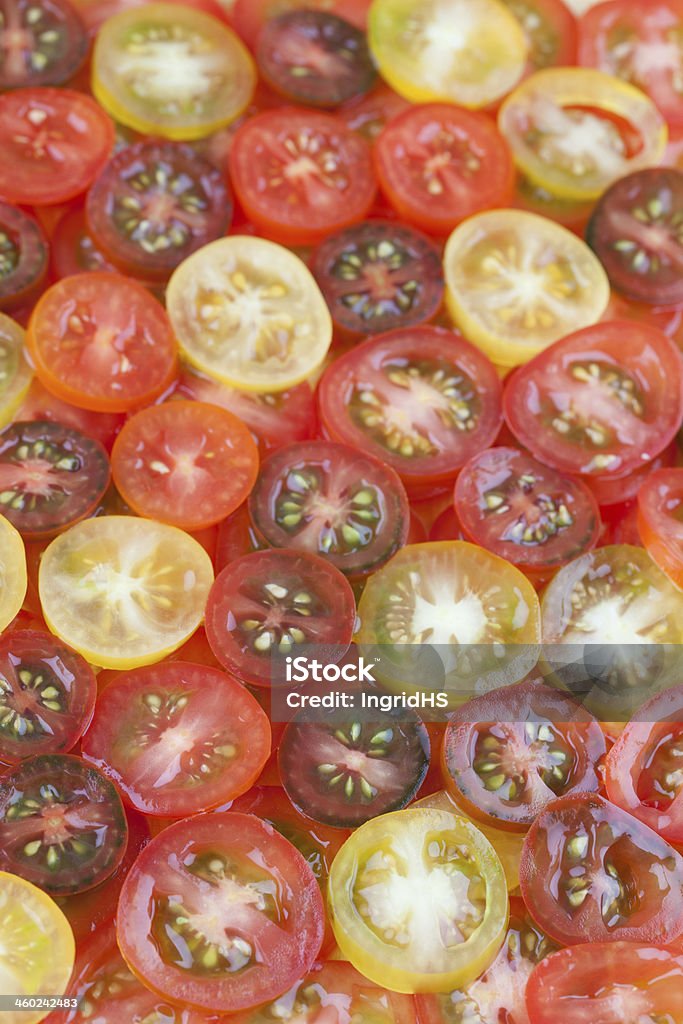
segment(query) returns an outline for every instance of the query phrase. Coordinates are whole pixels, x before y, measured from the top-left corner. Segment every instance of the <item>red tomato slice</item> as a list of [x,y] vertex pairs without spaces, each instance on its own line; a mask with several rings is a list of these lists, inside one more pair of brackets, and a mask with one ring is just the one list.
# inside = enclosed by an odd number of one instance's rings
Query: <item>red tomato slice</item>
[[24,402],[16,415],[16,419],[22,421],[50,421],[78,430],[87,436],[100,442],[107,450],[111,449],[116,436],[123,425],[124,419],[123,414],[90,411],[68,403],[49,392],[38,379],[34,378]]
[[683,587],[683,469],[661,469],[651,474],[644,482],[638,493],[638,531],[643,543],[651,557],[678,587]]
[[465,540],[461,525],[456,514],[455,509],[449,507],[443,510],[437,517],[432,525],[428,538],[430,542],[435,542],[453,540]]
[[324,923],[323,902],[315,876],[301,854],[269,825],[252,815],[227,812],[181,821],[164,830],[144,849],[124,883],[119,907],[117,941],[127,964],[149,987],[170,999],[218,1013],[233,1012],[251,1008],[280,996],[313,965],[323,939]]
[[676,1022],[683,1020],[683,957],[665,948],[625,942],[585,943],[556,952],[542,961],[531,974],[526,987],[526,1003],[532,1024],[555,1024],[559,1019],[565,1024],[623,1024],[633,1022],[667,1021]]
[[97,247],[88,231],[83,207],[79,205],[67,209],[57,222],[51,241],[51,266],[54,277],[58,279],[91,271],[101,271],[116,272],[115,268]]
[[[124,10],[144,6],[149,0],[71,0],[87,27],[91,35],[96,35],[102,25],[106,20]],[[192,0],[192,7],[225,21],[223,9],[224,0]],[[164,0],[164,2],[173,4],[178,3],[187,6],[186,0]]]
[[354,595],[349,583],[339,570],[319,556],[298,551],[272,549],[252,553],[230,563],[217,577],[211,589],[207,603],[205,628],[213,651],[223,666],[241,679],[258,686],[268,686],[284,677],[284,657],[295,653],[302,644],[315,645],[320,660],[339,661],[350,644],[355,625],[356,612]]
[[274,17],[291,10],[308,9],[328,11],[344,18],[360,29],[365,29],[367,25],[367,14],[372,0],[235,0],[233,11],[232,22],[236,30],[247,44],[254,50],[262,27]]
[[65,646],[50,633],[28,629],[7,631],[0,639],[0,763],[16,764],[28,757],[38,754],[65,753],[75,746],[92,718],[97,690],[96,678],[90,665],[76,652]]
[[549,804],[533,823],[524,843],[520,867],[520,881],[523,898],[535,921],[561,945],[619,940],[670,943],[683,932],[683,857],[661,837],[635,818],[596,794],[579,794],[561,798]]
[[86,273],[67,278],[48,289],[34,309],[28,329],[27,342],[39,376],[46,387],[65,400],[83,408],[97,411],[124,412],[146,404],[168,387],[176,372],[176,344],[165,310],[143,287],[118,274]]
[[71,90],[44,88],[26,88],[0,95],[0,196],[10,202],[40,206],[63,203],[85,192],[103,168],[113,148],[115,136],[113,122],[100,106],[88,96]]
[[510,149],[494,123],[487,115],[448,104],[433,103],[413,106],[390,121],[378,138],[375,149],[376,168],[381,187],[401,217],[434,234],[446,235],[465,217],[480,211],[507,204],[513,195],[515,172]]
[[601,782],[599,766],[606,753],[605,739],[598,722],[576,702],[546,684],[538,676],[516,685],[499,688],[465,703],[450,718],[443,744],[442,757],[444,781],[453,800],[471,816],[497,828],[525,831],[550,801],[573,792],[597,791]]
[[257,535],[250,518],[246,501],[238,510],[228,517],[219,525],[215,556],[215,566],[217,573],[237,559],[263,548],[264,544]]
[[677,460],[678,450],[677,444],[675,440],[654,459],[640,466],[632,472],[619,477],[585,477],[585,482],[590,489],[600,508],[601,518],[605,518],[606,511],[612,506],[618,505],[635,500],[645,482],[659,470],[673,466]]
[[679,685],[672,688],[646,702],[635,714],[611,749],[607,758],[606,788],[610,800],[642,821],[672,843],[683,845],[683,755],[681,751],[683,732],[683,687]]
[[377,190],[369,145],[335,116],[290,107],[262,112],[244,122],[235,135],[229,157],[230,176],[236,193],[248,218],[269,237],[288,244],[307,244],[316,242],[331,233],[363,219],[372,205]]
[[125,425],[117,438],[112,451],[112,470],[115,484],[126,502],[140,515],[189,530],[198,530],[217,523],[229,515],[246,499],[256,480],[258,469],[258,452],[247,426],[230,412],[212,404],[192,401],[179,401],[150,407],[135,414]]
[[611,321],[588,327],[557,341],[512,374],[505,385],[504,408],[507,424],[520,443],[541,461],[562,472],[607,477],[621,477],[657,456],[673,439],[683,419],[683,364],[677,346],[656,328],[628,321]]
[[326,435],[377,457],[396,470],[412,496],[424,495],[449,486],[464,463],[473,455],[492,444],[501,426],[501,382],[493,365],[485,355],[454,332],[427,326],[401,329],[367,340],[336,360],[324,374],[319,386],[320,414]]
[[409,108],[410,103],[384,83],[380,83],[376,88],[353,103],[347,104],[339,111],[339,115],[344,120],[348,127],[357,132],[371,142],[375,140],[388,122],[397,115]]
[[270,727],[266,715],[245,688],[219,670],[177,661],[121,673],[99,696],[96,714],[82,744],[83,756],[115,781],[129,802],[144,814],[177,818],[188,816],[229,801],[247,790],[257,778],[270,754]]

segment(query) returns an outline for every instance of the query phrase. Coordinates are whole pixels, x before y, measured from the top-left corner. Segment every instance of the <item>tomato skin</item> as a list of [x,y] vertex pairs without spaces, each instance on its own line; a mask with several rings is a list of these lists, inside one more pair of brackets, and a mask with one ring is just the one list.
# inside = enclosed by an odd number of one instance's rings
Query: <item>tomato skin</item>
[[[180,997],[191,1006],[220,1014],[248,1009],[283,994],[314,963],[322,942],[324,927],[323,901],[314,874],[302,855],[267,823],[252,815],[230,812],[200,816],[170,825],[143,850],[123,885],[117,920],[117,941],[126,962],[148,987],[174,1002]],[[179,887],[179,896],[192,907],[210,907],[220,915],[219,885],[223,882],[230,895],[234,884],[243,892],[251,877],[267,882],[276,905],[276,923],[256,908],[242,917],[238,933],[249,939],[251,952],[244,968],[238,972],[218,967],[213,974],[191,969],[195,960],[177,962],[175,945],[166,960],[151,932],[164,915],[164,906]],[[236,881],[214,874],[209,882],[191,871],[193,866],[200,870],[208,853],[213,853],[235,863]],[[223,912],[224,929],[229,924],[232,900]]]
[[492,120],[485,114],[444,103],[434,103],[412,107],[390,120],[376,141],[374,153],[377,173],[381,187],[400,217],[433,234],[441,236],[448,234],[460,221],[477,212],[507,204],[513,193],[515,173],[509,147]]
[[[619,940],[670,943],[683,933],[683,857],[660,836],[635,818],[596,794],[569,795],[548,804],[531,826],[523,846],[520,870],[522,896],[533,918],[560,945]],[[627,889],[615,884],[621,878],[629,878]],[[585,892],[572,903],[568,893]],[[577,847],[570,846],[572,836],[581,840]]]
[[681,527],[679,517],[679,510],[683,501],[683,469],[661,469],[653,473],[645,480],[638,493],[638,508],[637,527],[643,543],[651,557],[668,576],[677,587],[683,588],[683,557],[681,553]]
[[618,941],[580,944],[551,954],[534,969],[527,983],[526,1002],[532,1024],[554,1024],[559,1019],[568,1024],[580,1024],[588,1020],[606,1024],[620,1024],[627,1020],[656,1020],[661,1013],[664,1019],[679,1021],[683,1014],[683,956],[660,946]]

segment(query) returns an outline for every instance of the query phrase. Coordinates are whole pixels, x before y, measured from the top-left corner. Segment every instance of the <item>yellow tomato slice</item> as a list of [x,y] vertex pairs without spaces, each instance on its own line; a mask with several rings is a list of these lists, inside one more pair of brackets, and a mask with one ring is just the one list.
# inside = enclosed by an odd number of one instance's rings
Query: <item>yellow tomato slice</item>
[[[74,962],[75,946],[73,934],[65,916],[54,901],[44,892],[25,880],[9,873],[0,872],[0,996],[13,995],[22,997],[59,996],[65,993]],[[3,1024],[37,1024],[50,1014],[50,1009],[18,1009],[3,1011],[0,1015]]]
[[85,520],[66,531],[47,547],[40,564],[39,591],[44,617],[50,629],[95,665],[113,669],[126,669],[157,662],[183,644],[201,623],[213,575],[211,560],[201,545],[180,529],[148,520],[124,516],[103,516]]
[[8,316],[0,312],[0,428],[11,421],[24,400],[33,378],[33,372],[25,354],[25,333],[22,327]]
[[498,122],[511,147],[518,167],[532,182],[559,198],[578,201],[598,198],[612,182],[634,171],[659,164],[664,153],[668,135],[666,122],[653,102],[641,90],[597,69],[572,68],[546,68],[530,76],[509,95],[500,109]]
[[383,78],[401,95],[413,102],[447,101],[474,108],[483,107],[501,98],[520,80],[525,67],[528,47],[524,32],[517,20],[503,4],[494,0],[376,0],[370,9],[368,28],[370,46]]
[[322,365],[332,340],[332,324],[330,314],[315,280],[301,259],[284,247],[257,237],[230,236],[209,244],[186,259],[172,275],[167,292],[167,310],[182,352],[190,363],[213,378],[242,390],[268,392],[285,390],[305,380]]
[[332,864],[328,884],[328,899],[332,925],[340,950],[363,975],[391,990],[405,993],[449,991],[476,978],[492,962],[503,940],[508,918],[508,897],[503,867],[489,842],[473,824],[451,811],[431,808],[411,808],[375,817],[356,830],[344,844]]
[[411,808],[425,807],[448,811],[456,814],[471,822],[489,841],[499,858],[505,874],[508,891],[512,892],[519,887],[519,867],[522,848],[525,836],[521,833],[514,833],[495,828],[470,818],[462,809],[457,806],[445,790],[441,790],[413,802]]
[[555,341],[600,319],[608,305],[610,294],[608,278],[598,259],[586,244],[569,230],[540,215],[512,209],[499,209],[475,215],[458,226],[448,240],[444,255],[447,306],[454,321],[468,339],[479,346],[497,365],[510,367],[524,363]]
[[5,517],[0,514],[0,632],[7,627],[21,609],[27,590],[27,574],[25,548],[21,535]]
[[229,124],[245,110],[251,99],[256,83],[254,64],[246,48],[235,33],[211,15],[179,4],[154,3],[125,10],[107,20],[98,34],[93,54],[92,87],[95,97],[115,120],[139,132],[181,140],[201,138]]

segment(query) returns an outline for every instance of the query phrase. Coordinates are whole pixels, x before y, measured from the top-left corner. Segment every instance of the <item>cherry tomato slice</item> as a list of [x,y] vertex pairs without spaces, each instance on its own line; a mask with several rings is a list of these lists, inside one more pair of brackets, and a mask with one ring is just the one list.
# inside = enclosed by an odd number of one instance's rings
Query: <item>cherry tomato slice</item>
[[148,666],[120,676],[101,693],[96,713],[82,745],[84,757],[116,782],[127,800],[138,810],[149,815],[182,818],[219,805],[243,793],[257,779],[270,753],[270,727],[266,716],[252,696],[234,680],[218,670],[177,661],[160,666]]
[[550,801],[573,792],[596,791],[600,786],[599,764],[606,754],[605,738],[598,722],[571,699],[544,684],[541,678],[531,678],[523,683],[498,689],[469,701],[453,713],[449,720],[442,750],[445,783],[454,801],[473,817],[499,828],[526,830]]
[[409,227],[389,221],[373,220],[349,228],[326,239],[313,256],[312,269],[328,305],[336,327],[355,336],[375,334],[398,328],[422,323],[431,319],[440,307],[443,296],[443,276],[439,251],[427,237]]
[[340,571],[321,557],[308,553],[280,549],[255,552],[233,561],[220,572],[211,590],[206,608],[205,628],[212,650],[223,666],[241,679],[258,686],[268,686],[284,677],[284,657],[296,653],[298,645],[314,645],[321,660],[339,661],[350,644],[355,622],[355,602],[352,589]]
[[405,807],[414,797],[428,772],[430,747],[428,733],[421,719],[411,709],[395,709],[372,720],[368,714],[355,717],[353,712],[337,709],[321,716],[320,711],[301,710],[286,727],[279,747],[278,758],[284,788],[293,803],[310,819],[339,828],[353,828],[378,815]]
[[85,192],[104,166],[114,145],[114,127],[112,121],[96,102],[84,94],[65,89],[31,88],[0,95],[0,196],[9,202],[41,206],[63,203]]
[[212,404],[190,401],[178,401],[150,407],[139,412],[129,419],[116,439],[112,453],[112,469],[115,483],[125,501],[140,515],[190,530],[196,530],[215,524],[233,512],[247,497],[255,482],[258,468],[258,452],[247,427],[233,414]]
[[0,313],[0,427],[3,427],[14,418],[32,383],[33,371],[26,357],[24,330],[6,314]]
[[596,793],[567,796],[550,803],[535,820],[524,843],[520,868],[521,887],[524,900],[535,921],[560,945],[619,940],[669,943],[678,937],[683,929],[683,857],[653,831]]
[[237,196],[247,217],[268,236],[288,244],[312,244],[331,233],[363,219],[372,205],[377,190],[369,145],[333,115],[290,108],[263,111],[244,122],[235,134],[229,157],[230,176]]
[[32,755],[66,753],[74,747],[89,724],[93,714],[97,691],[96,678],[90,666],[79,654],[62,644],[49,633],[30,629],[8,631],[0,640],[0,762],[13,765]]
[[637,86],[651,97],[669,123],[678,124],[683,123],[681,72],[683,68],[683,4],[678,0],[658,0],[642,6],[634,6],[627,0],[611,0],[597,9],[586,12],[579,23],[579,63],[617,76]]
[[38,375],[46,387],[68,402],[93,411],[124,412],[145,404],[162,392],[174,377],[176,366],[176,344],[165,310],[143,287],[118,274],[86,273],[64,279],[48,289],[34,309],[29,326],[27,341]]
[[378,138],[375,149],[376,167],[381,187],[401,217],[434,234],[445,235],[468,216],[482,210],[505,205],[512,195],[514,183],[514,166],[508,145],[488,115],[445,104],[436,103],[411,107],[391,120]]
[[505,5],[520,23],[527,38],[529,48],[528,59],[528,66],[533,71],[552,66],[567,66],[576,63],[576,56],[578,41],[577,23],[568,6],[561,0],[503,0]]
[[456,333],[425,326],[401,329],[368,340],[334,362],[325,373],[319,385],[320,412],[324,429],[330,437],[379,457],[398,472],[410,494],[427,494],[450,483],[469,457],[492,443],[501,426],[499,378],[488,359]]
[[589,476],[584,478],[600,508],[602,519],[609,507],[633,501],[637,496],[642,486],[652,474],[663,468],[669,468],[675,464],[678,450],[675,440],[654,459],[640,466],[632,472],[618,477]]
[[223,175],[190,146],[169,142],[143,141],[121,150],[112,158],[89,191],[86,203],[87,224],[95,244],[112,263],[131,276],[165,279],[180,262],[197,249],[227,232],[232,218],[232,203]]
[[267,823],[251,815],[228,812],[181,821],[164,830],[144,849],[123,885],[117,931],[118,944],[128,965],[149,987],[165,997],[214,1012],[233,1012],[250,1008],[280,996],[313,965],[322,941],[324,926],[323,902],[316,879],[302,855]]
[[599,511],[589,488],[577,478],[567,478],[516,448],[496,447],[474,456],[461,470],[455,485],[455,514],[467,538],[516,565],[534,581],[546,581],[552,572],[575,557],[593,548],[597,542],[601,527]]
[[15,422],[0,434],[0,509],[24,537],[33,539],[49,537],[91,514],[102,499],[110,480],[109,459],[103,446],[80,432],[48,421]]
[[680,211],[683,204],[683,172],[672,168],[655,168],[637,172],[620,179],[600,198],[587,229],[587,240],[600,259],[614,288],[631,299],[654,305],[675,305],[683,302],[683,228],[680,222]]
[[60,754],[31,757],[0,777],[0,869],[13,871],[47,891],[66,895],[87,890],[100,883],[114,872],[125,854],[128,835],[127,822],[117,790],[98,770],[87,765],[77,757]]
[[364,455],[348,446],[325,441],[309,441],[282,448],[266,460],[249,498],[249,511],[256,533],[270,546],[304,551],[323,556],[331,564],[351,577],[366,576],[386,562],[406,543],[409,526],[408,500],[400,480],[394,471],[371,456]]
[[657,456],[671,442],[683,418],[683,364],[676,345],[656,328],[625,321],[611,321],[592,326],[563,338],[515,372],[506,384],[504,399],[505,420],[515,436],[536,458],[562,472],[619,477]]
[[374,142],[388,122],[395,116],[409,108],[409,103],[382,82],[376,88],[366,95],[352,103],[346,105],[339,111],[339,115],[350,128],[360,134],[370,142]]
[[48,243],[38,223],[19,209],[9,204],[0,202],[0,308],[10,310],[21,306],[35,297],[44,281],[48,267]]
[[619,941],[582,944],[555,952],[540,963],[529,977],[526,990],[526,1002],[532,1024],[555,1024],[559,1017],[565,1024],[581,1024],[588,1020],[608,1024],[621,1024],[625,1021],[654,1021],[660,1019],[676,1022],[683,1020],[683,957],[670,950],[655,946]]
[[72,5],[64,0],[43,0],[38,6],[30,0],[3,0],[1,11],[2,17],[0,32],[0,90],[22,87],[62,85],[76,74],[85,61],[88,48],[88,40],[84,24]]
[[638,493],[638,531],[649,554],[656,563],[667,575],[677,587],[683,586],[683,527],[681,523],[681,512],[683,508],[683,469],[662,469],[648,476]]
[[17,530],[4,516],[0,515],[0,578],[2,585],[0,592],[0,632],[10,624],[22,607],[27,591],[27,576],[26,553],[23,541]]
[[304,9],[327,12],[343,17],[356,27],[365,30],[367,23],[367,15],[371,0],[235,0],[233,15],[233,23],[237,32],[252,49],[256,48],[259,36],[265,25],[273,19],[288,11]]
[[277,92],[294,102],[316,107],[335,107],[369,91],[376,79],[376,71],[368,49],[365,33],[343,18],[321,10],[295,9],[283,13],[267,21],[259,35],[256,51],[256,59],[262,78]]
[[[71,0],[84,22],[91,36],[96,36],[104,22],[114,15],[122,11],[137,7],[146,6],[149,0]],[[231,4],[232,0],[193,0],[192,8],[212,15],[220,20],[226,20],[225,6]],[[185,0],[167,0],[168,3],[186,5]]]
[[123,414],[90,411],[63,401],[48,391],[38,379],[34,377],[15,418],[20,421],[48,421],[74,429],[99,442],[109,451],[112,447],[114,440],[124,421]]
[[57,223],[51,241],[51,266],[54,277],[58,280],[65,277],[92,271],[102,271],[115,272],[116,268],[97,247],[88,231],[83,206],[70,206]]

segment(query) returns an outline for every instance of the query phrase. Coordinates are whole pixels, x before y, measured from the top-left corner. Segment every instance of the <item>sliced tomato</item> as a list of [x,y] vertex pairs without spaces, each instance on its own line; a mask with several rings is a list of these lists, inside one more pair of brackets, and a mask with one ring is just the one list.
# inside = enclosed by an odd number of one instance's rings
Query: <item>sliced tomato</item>
[[13,419],[29,391],[33,378],[33,370],[26,356],[24,331],[18,323],[5,314],[0,313],[0,428]]
[[467,702],[450,716],[442,751],[444,780],[453,800],[471,816],[495,827],[526,830],[550,801],[573,792],[597,791],[601,783],[600,764],[606,753],[605,738],[599,723],[576,702],[546,685],[540,677],[531,677],[523,683],[500,688]]
[[391,120],[378,138],[375,149],[376,167],[381,187],[401,217],[434,234],[446,235],[462,220],[478,211],[505,205],[512,196],[514,181],[514,167],[509,148],[495,124],[487,115],[445,103],[412,106]]
[[94,100],[84,94],[65,89],[31,88],[5,93],[0,96],[0,196],[8,202],[41,206],[63,203],[85,192],[104,166],[114,146],[114,127],[110,118]]
[[237,32],[252,49],[256,48],[259,36],[265,25],[274,18],[288,11],[303,9],[318,10],[339,15],[358,28],[365,29],[367,24],[367,16],[371,0],[235,0],[233,14],[233,23]]
[[317,657],[335,662],[342,658],[351,641],[355,623],[355,602],[352,589],[341,572],[319,556],[304,552],[277,549],[255,552],[233,561],[220,572],[211,590],[206,608],[205,628],[213,651],[223,666],[241,679],[255,685],[268,686],[284,678],[284,657],[295,654],[301,645],[315,645]]
[[185,817],[229,801],[248,789],[259,775],[270,753],[270,728],[266,715],[246,689],[223,673],[207,666],[176,662],[142,668],[116,678],[100,696],[96,713],[82,744],[83,756],[115,781],[131,805],[145,814],[175,818]]
[[678,449],[675,440],[654,459],[640,466],[632,472],[618,477],[584,477],[585,481],[599,505],[603,520],[606,511],[609,507],[632,501],[636,498],[641,488],[651,475],[664,468],[669,468],[676,463]]
[[76,74],[85,61],[88,49],[88,41],[85,26],[72,5],[64,0],[43,0],[39,6],[28,0],[8,0],[3,5],[3,17],[0,26],[0,86],[1,90],[31,86],[62,85]]
[[[605,268],[613,288],[634,300],[660,306],[680,304],[683,300],[683,228],[680,222],[680,210],[683,203],[683,172],[672,168],[654,168],[636,172],[618,180],[599,200],[587,229],[587,238]],[[683,58],[683,21],[681,27],[682,62]]]
[[437,516],[429,532],[428,539],[434,542],[457,540],[465,540],[461,526],[454,508],[448,507]]
[[376,72],[367,44],[365,33],[344,18],[325,11],[296,8],[268,19],[259,35],[256,50],[256,59],[261,75],[272,88],[289,100],[311,106],[332,108],[366,93],[375,84]]
[[448,485],[469,457],[492,443],[501,425],[500,401],[501,385],[494,368],[486,357],[457,334],[440,328],[424,326],[401,329],[368,340],[334,362],[325,373],[319,386],[320,411],[324,429],[330,437],[376,456],[395,469],[412,495],[427,494]]
[[340,828],[353,828],[378,815],[406,807],[417,793],[427,773],[430,753],[429,736],[423,722],[415,712],[402,708],[374,717],[369,713],[355,714],[342,708],[322,715],[319,710],[301,710],[286,727],[278,751],[279,766],[284,788],[293,803],[307,816],[318,822]]
[[[146,6],[148,0],[71,0],[84,22],[91,36],[95,36],[106,20],[122,11],[137,7]],[[232,0],[193,0],[192,7],[220,19],[226,19],[227,15],[226,6],[231,6]],[[185,0],[164,0],[168,3],[186,5]]]
[[86,204],[87,225],[95,244],[112,263],[131,276],[164,280],[180,262],[197,249],[227,233],[232,218],[232,202],[223,174],[189,146],[170,142],[142,141],[120,150],[109,162],[88,193]]
[[593,210],[594,202],[559,199],[542,187],[529,180],[522,174],[517,174],[515,195],[512,204],[516,208],[545,217],[570,230],[580,237],[584,237],[587,223]]
[[326,239],[313,256],[312,269],[328,304],[336,328],[355,336],[376,334],[400,327],[415,325],[430,320],[441,306],[443,295],[443,276],[439,251],[427,237],[407,226],[389,221],[371,220],[347,229]]
[[329,906],[334,930],[342,953],[369,979],[399,992],[438,992],[471,982],[492,963],[504,939],[508,918],[507,892],[501,863],[485,837],[465,819],[447,811],[419,807],[375,817],[356,830],[335,859],[330,875]]
[[102,271],[115,272],[116,268],[97,247],[87,228],[84,209],[80,204],[67,209],[57,222],[51,241],[51,266],[54,277],[58,280],[76,274],[92,271]]
[[304,551],[320,555],[350,577],[367,576],[390,558],[406,543],[409,526],[408,500],[399,477],[389,466],[348,446],[325,441],[310,441],[284,447],[265,461],[255,486],[249,496],[249,513],[257,535],[270,546]]
[[683,857],[661,837],[630,815],[595,793],[567,796],[550,803],[535,820],[524,843],[520,871],[522,895],[532,916],[548,935],[562,945],[619,940],[670,943],[683,932]]
[[515,372],[506,384],[504,399],[505,420],[515,436],[539,460],[562,472],[618,478],[657,456],[671,442],[683,419],[683,364],[676,345],[656,328],[625,321],[612,321],[595,325],[563,338]]
[[546,581],[555,570],[575,557],[593,548],[598,540],[601,524],[598,508],[588,486],[577,478],[567,478],[539,462],[527,453],[514,448],[496,447],[474,456],[462,469],[456,482],[454,499],[456,516],[467,538],[511,562],[527,574],[532,581]]
[[527,38],[529,49],[528,66],[533,71],[552,66],[567,66],[576,63],[578,39],[577,23],[569,7],[561,0],[502,0],[521,25]]
[[116,940],[127,963],[152,989],[167,998],[211,1011],[223,1013],[248,1009],[281,996],[314,962],[323,939],[324,919],[323,902],[315,876],[302,855],[267,823],[251,815],[228,812],[181,821],[167,828],[146,847],[123,884]]
[[190,140],[202,138],[234,121],[248,107],[256,82],[255,68],[247,51],[237,36],[224,23],[194,6],[167,2],[147,5],[142,12],[135,7],[119,11],[107,20],[98,33],[92,57],[92,90],[98,101],[118,122],[143,134],[161,136],[178,140]]
[[614,505],[602,509],[601,516],[603,523],[603,530],[601,538],[601,543],[607,546],[625,544],[633,546],[643,546],[637,523],[638,511],[637,502],[630,501],[620,505]]
[[109,460],[103,445],[79,432],[49,421],[16,421],[0,435],[0,509],[25,538],[49,537],[91,514],[102,499],[110,480]]
[[237,196],[247,217],[268,236],[288,244],[309,244],[321,240],[324,236],[363,219],[372,205],[377,190],[369,145],[335,116],[292,108],[280,108],[260,113],[245,121],[237,131],[229,155],[230,176]]
[[115,483],[123,498],[138,514],[190,530],[197,530],[217,523],[235,510],[249,494],[256,479],[258,468],[258,451],[246,425],[230,412],[212,404],[192,401],[179,401],[150,407],[139,412],[129,419],[116,439],[112,453],[112,469]]
[[174,377],[176,366],[176,344],[165,310],[143,287],[118,274],[85,273],[62,280],[47,290],[34,310],[30,322],[27,341],[38,375],[46,387],[68,402],[93,411],[124,412],[147,403],[162,392]]
[[4,516],[0,515],[0,578],[2,585],[0,592],[0,632],[10,624],[22,607],[27,591],[27,564],[25,547],[21,536],[15,528]]
[[661,469],[651,474],[644,482],[638,493],[638,531],[651,557],[678,588],[683,584],[683,469],[670,469]]
[[[48,244],[44,234],[38,223],[21,210],[7,203],[0,202],[0,309],[15,309],[36,297],[46,277],[48,266]],[[3,34],[0,29],[0,41]]]
[[0,867],[18,874],[49,892],[67,894],[88,890],[103,881],[114,872],[125,854],[128,835],[127,822],[117,790],[98,770],[87,765],[77,757],[62,754],[33,756],[0,777]]
[[215,566],[218,573],[235,560],[265,547],[262,541],[257,535],[252,524],[247,503],[244,503],[238,510],[228,517],[219,525],[215,556]]
[[274,393],[265,393],[242,391],[183,367],[169,397],[209,403],[223,407],[244,422],[263,451],[274,450],[288,444],[307,439],[315,433],[316,413],[311,386],[305,381],[287,390]]
[[370,142],[374,142],[389,121],[395,116],[409,108],[409,102],[381,81],[372,91],[352,103],[346,105],[339,111],[339,115],[350,128],[360,134]]
[[66,753],[75,746],[92,718],[97,692],[96,678],[91,667],[79,654],[65,646],[49,633],[30,629],[7,631],[0,640],[0,763],[16,764],[28,757],[39,754]]
[[419,1024],[464,1024],[470,1018],[483,1024],[530,1024],[525,1002],[526,986],[535,966],[554,950],[554,945],[531,919],[521,899],[513,896],[510,901],[510,918],[506,937],[497,956],[488,969],[476,980],[447,994],[418,995],[415,999]]
[[620,941],[585,943],[555,952],[540,963],[529,977],[526,990],[526,1002],[532,1024],[555,1024],[559,1014],[564,1024],[581,1024],[588,1020],[608,1024],[622,1024],[626,1021],[655,1021],[661,1018],[677,1024],[683,1019],[683,957],[670,950],[656,946]]
[[635,6],[627,0],[611,0],[585,13],[579,23],[579,61],[582,65],[599,69],[635,85],[651,97],[669,123],[678,124],[683,123],[683,86],[681,79],[683,68],[683,4],[678,0],[655,0],[643,6]]
[[109,451],[112,447],[114,440],[124,421],[124,414],[90,411],[68,403],[49,392],[38,379],[34,377],[15,418],[20,421],[48,421],[72,428],[99,442]]

